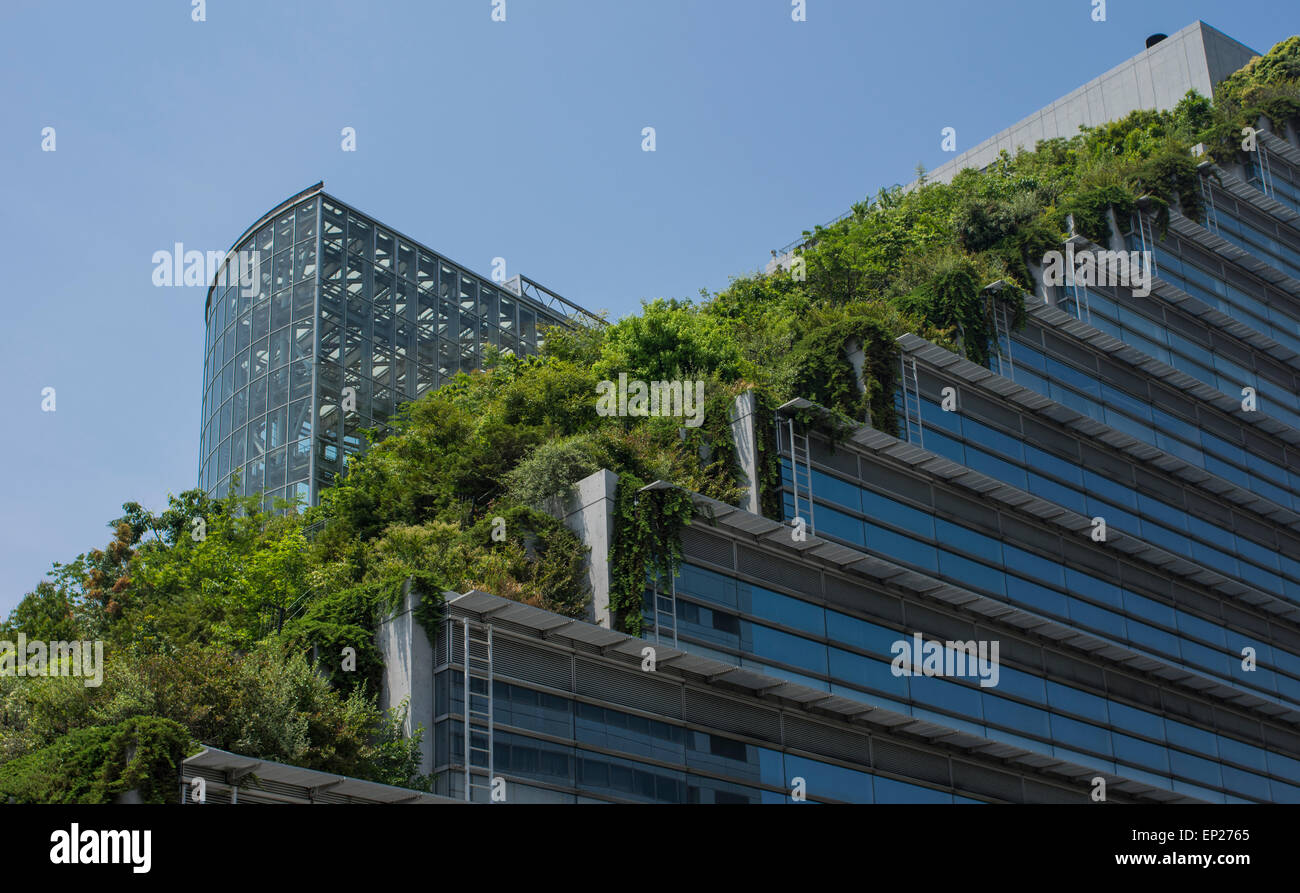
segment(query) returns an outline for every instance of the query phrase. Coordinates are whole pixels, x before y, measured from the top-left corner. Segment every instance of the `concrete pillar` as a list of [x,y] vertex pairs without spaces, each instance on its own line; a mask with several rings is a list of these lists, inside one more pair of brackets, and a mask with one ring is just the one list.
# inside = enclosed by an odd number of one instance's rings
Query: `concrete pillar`
[[[845,356],[850,363],[854,374],[854,383],[857,393],[864,396],[867,390],[863,380],[864,371],[867,359],[863,342],[857,338],[853,338],[845,345]],[[861,421],[868,427],[873,427],[870,406],[866,406],[865,415]]]
[[[1115,251],[1127,251],[1127,245],[1124,237],[1121,232],[1121,225],[1113,205],[1106,209],[1107,221],[1110,227],[1111,235],[1109,242],[1105,247],[1110,250]],[[1130,221],[1123,221],[1127,227]]]
[[411,612],[421,603],[421,596],[414,591],[409,578],[403,585],[400,605],[394,614],[380,623],[376,633],[376,645],[381,654],[384,668],[379,704],[385,711],[408,699],[408,709],[403,731],[409,737],[416,726],[423,725],[424,732],[420,747],[421,753],[420,772],[425,775],[433,771],[434,668],[435,657],[428,633]]
[[761,514],[760,483],[757,465],[758,449],[756,425],[757,419],[757,404],[754,392],[749,389],[736,396],[729,410],[732,436],[735,444],[737,460],[740,470],[745,491],[739,506],[752,514]]
[[612,472],[603,468],[575,484],[564,498],[552,500],[546,505],[546,511],[561,520],[591,550],[586,560],[587,580],[591,594],[587,620],[605,628],[611,628],[609,601],[611,578],[609,563],[609,552],[612,541],[614,522],[614,502],[619,478]]

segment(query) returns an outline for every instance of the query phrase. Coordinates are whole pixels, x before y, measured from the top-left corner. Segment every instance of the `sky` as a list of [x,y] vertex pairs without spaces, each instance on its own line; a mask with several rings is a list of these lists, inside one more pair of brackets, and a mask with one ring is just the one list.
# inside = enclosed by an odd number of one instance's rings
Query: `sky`
[[[806,21],[793,21],[791,0],[504,0],[505,21],[492,20],[501,0],[206,0],[199,22],[194,0],[104,3],[0,0],[0,257],[7,274],[0,339],[5,431],[0,440],[0,614],[6,614],[50,569],[110,540],[107,524],[131,500],[156,510],[197,481],[205,288],[154,286],[154,254],[181,242],[187,250],[225,251],[254,220],[291,195],[323,179],[328,192],[477,272],[490,273],[494,259],[584,306],[619,319],[658,297],[696,298],[762,266],[774,250],[880,189],[944,163],[941,130],[952,126],[961,152],[1141,51],[1149,33],[1172,33],[1199,18],[1262,53],[1300,28],[1293,0],[1107,0],[1105,21],[1093,21],[1094,0],[910,0],[806,0]],[[654,127],[655,151],[643,151],[645,127]],[[343,148],[346,127],[355,128],[355,152]]]

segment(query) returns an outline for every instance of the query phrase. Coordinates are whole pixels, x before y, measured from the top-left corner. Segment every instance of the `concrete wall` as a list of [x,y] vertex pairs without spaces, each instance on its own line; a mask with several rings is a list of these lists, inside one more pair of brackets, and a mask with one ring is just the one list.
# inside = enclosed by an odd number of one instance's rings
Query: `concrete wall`
[[590,553],[586,561],[587,579],[591,594],[587,617],[588,622],[611,629],[609,605],[610,575],[608,556],[613,534],[614,516],[614,501],[619,477],[605,468],[576,483],[563,500],[554,500],[546,507],[549,513],[557,517],[589,547]]
[[1214,87],[1257,55],[1253,50],[1204,23],[1197,21],[965,152],[926,175],[931,182],[948,182],[965,167],[982,168],[993,162],[1003,149],[1014,155],[1018,148],[1032,150],[1039,140],[1077,135],[1080,125],[1095,126],[1124,117],[1137,109],[1172,109],[1191,88],[1206,96],[1212,96]]
[[380,707],[385,710],[398,705],[405,697],[409,700],[404,732],[409,736],[416,726],[422,725],[424,729],[421,751],[420,773],[430,773],[433,766],[433,728],[434,706],[433,690],[434,652],[424,628],[411,612],[421,600],[408,579],[403,585],[401,604],[392,616],[380,623],[376,633],[376,645],[385,664],[380,695]]

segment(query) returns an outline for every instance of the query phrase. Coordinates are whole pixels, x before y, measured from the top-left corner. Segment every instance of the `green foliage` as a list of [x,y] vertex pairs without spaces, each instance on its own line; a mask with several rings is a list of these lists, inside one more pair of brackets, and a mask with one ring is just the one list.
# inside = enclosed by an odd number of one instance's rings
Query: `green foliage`
[[[894,308],[862,301],[840,306],[817,306],[808,314],[802,335],[792,348],[796,369],[790,385],[792,393],[839,411],[853,419],[864,421],[869,411],[873,424],[883,430],[894,431],[893,392],[898,373],[898,352],[893,340],[917,323]],[[861,376],[856,373],[849,354],[856,350],[862,350],[863,366]]]
[[48,641],[69,641],[79,638],[80,629],[75,616],[77,604],[73,596],[65,589],[59,587],[50,581],[41,581],[14,609],[8,619],[0,624],[0,639],[11,640],[19,630],[24,632],[30,639]]
[[733,380],[742,374],[743,368],[739,352],[722,324],[712,316],[689,311],[691,302],[659,299],[643,305],[641,315],[624,318],[607,332],[601,359],[595,365],[595,372],[600,379],[616,380],[621,372],[647,381],[656,380],[693,379],[715,373],[723,380]]
[[183,726],[158,716],[137,716],[118,724],[79,729],[64,735],[46,747],[0,765],[0,802],[63,804],[108,803],[127,791],[138,791],[145,803],[176,802],[181,760],[198,749]]
[[756,412],[754,423],[756,439],[756,465],[761,515],[769,519],[782,520],[784,511],[781,489],[782,481],[776,429],[777,421],[776,413],[777,403],[770,393],[764,390],[755,390]]
[[674,488],[642,491],[647,482],[630,473],[620,477],[614,505],[615,529],[610,554],[610,584],[609,609],[615,627],[632,635],[640,635],[643,621],[643,598],[648,576],[665,582],[674,576],[682,555],[680,536],[681,527],[692,522],[693,502],[689,492]]
[[173,540],[147,540],[140,543],[131,564],[131,597],[123,602],[123,620],[141,630],[138,641],[148,645],[160,638],[207,642],[248,649],[295,602],[308,592],[307,542],[297,516],[263,512],[258,497],[233,498],[212,502],[204,519],[206,531],[201,541],[191,536],[189,526]]
[[0,760],[13,760],[47,747],[78,730],[114,726],[139,717],[158,716],[186,730],[190,737],[207,745],[255,757],[364,778],[375,778],[381,762],[391,757],[392,740],[385,737],[386,720],[362,685],[335,688],[303,653],[270,641],[245,654],[220,646],[185,645],[167,654],[116,654],[106,662],[107,670],[102,687],[88,687],[78,677],[0,678]]
[[593,437],[584,433],[541,444],[525,460],[503,476],[508,498],[522,505],[539,506],[549,498],[566,491],[572,485],[596,471],[600,467],[599,454]]
[[1069,198],[1062,210],[1072,215],[1076,226],[1076,232],[1101,245],[1109,245],[1114,233],[1108,216],[1112,208],[1121,226],[1127,226],[1136,205],[1130,190],[1115,182],[1081,189]]
[[401,703],[387,712],[371,745],[369,780],[400,787],[404,787],[428,792],[432,791],[434,776],[420,773],[421,745],[425,731],[423,726],[417,726],[409,737],[404,736],[404,727],[408,714],[408,701],[404,699]]
[[1276,45],[1264,56],[1255,58],[1219,85],[1210,124],[1203,135],[1203,141],[1212,144],[1215,159],[1238,156],[1241,150],[1241,128],[1255,126],[1260,118],[1267,118],[1275,128],[1282,129],[1286,122],[1300,120],[1300,36],[1292,36]]

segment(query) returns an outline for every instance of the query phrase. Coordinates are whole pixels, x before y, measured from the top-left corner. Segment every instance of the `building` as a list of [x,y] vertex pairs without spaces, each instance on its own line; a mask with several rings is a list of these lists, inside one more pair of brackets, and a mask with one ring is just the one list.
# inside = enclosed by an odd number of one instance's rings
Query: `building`
[[[1000,320],[987,369],[912,334],[900,339],[899,431],[860,426],[834,435],[812,422],[819,408],[799,399],[766,416],[747,394],[737,399],[731,425],[751,491],[738,507],[695,496],[696,520],[682,531],[683,560],[675,578],[647,586],[641,639],[610,629],[608,556],[617,477],[603,470],[577,485],[560,513],[591,547],[592,608],[586,624],[480,593],[447,594],[447,619],[427,636],[410,615],[414,597],[380,630],[389,702],[410,696],[412,720],[434,730],[426,757],[444,796],[488,800],[497,779],[505,800],[721,802],[1300,802],[1300,208],[1300,134],[1260,121],[1259,152],[1243,166],[1203,165],[1204,225],[1174,211],[1162,237],[1145,207],[1115,225],[1109,247],[1072,237],[1069,251],[1132,250],[1152,254],[1150,294],[1129,285],[1038,284],[1019,332]],[[1148,50],[1130,67],[1175,80],[1155,95],[1180,96],[1187,77],[1225,77],[1236,44],[1198,23]],[[773,448],[782,467],[781,516],[763,517],[759,462]],[[1195,46],[1206,65],[1180,69],[1166,54]]]
[[209,287],[205,307],[206,330],[199,486],[211,495],[226,496],[233,471],[240,470],[239,495],[263,492],[269,506],[277,496],[314,505],[348,457],[365,449],[364,429],[384,424],[399,406],[460,372],[480,368],[485,344],[519,356],[537,352],[546,326],[570,324],[574,318],[594,319],[588,312],[521,275],[501,284],[476,274],[326,194],[319,183],[281,203],[252,224],[230,249],[231,259]]
[[[410,614],[413,604],[409,591],[403,608],[380,630],[388,665],[387,694],[411,696],[411,712],[434,731],[427,743],[437,794],[480,802],[494,800],[489,779],[496,779],[497,801],[511,803],[565,802],[778,803],[802,800],[830,803],[1087,803],[1096,770],[914,716],[833,693],[796,675],[764,672],[762,664],[712,656],[708,648],[648,641],[481,592],[447,593],[447,616],[432,643]],[[1115,802],[1183,802],[1190,798],[1131,781],[1118,781],[1109,796]],[[655,668],[647,670],[647,647],[655,651]],[[466,649],[470,655],[468,686],[463,671]],[[468,699],[471,719],[468,735],[463,720]],[[767,522],[784,536],[783,525]]]

